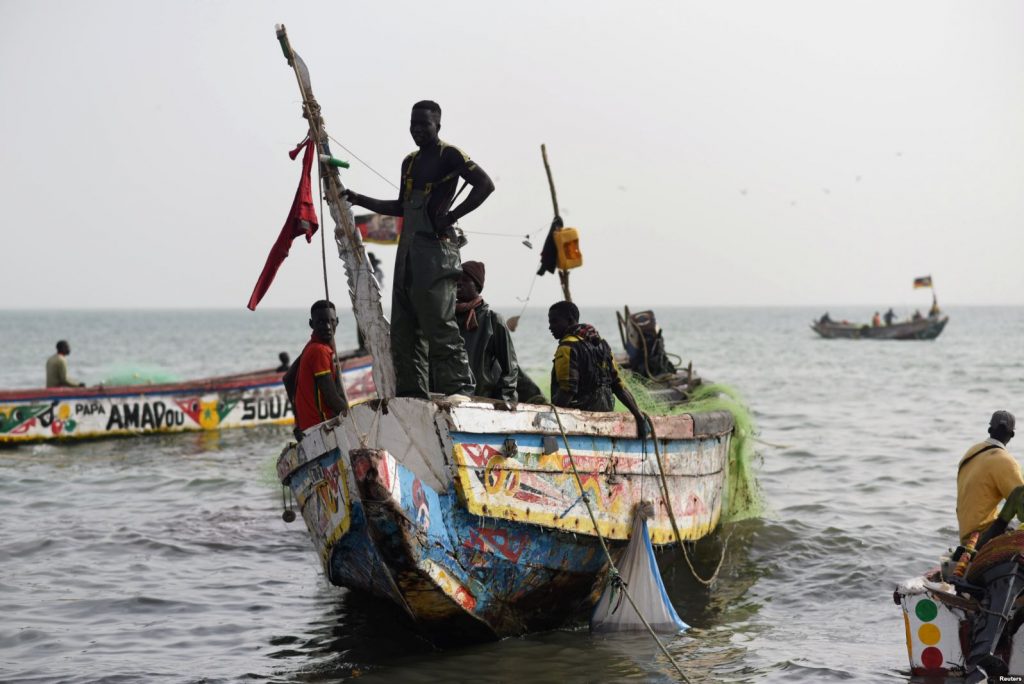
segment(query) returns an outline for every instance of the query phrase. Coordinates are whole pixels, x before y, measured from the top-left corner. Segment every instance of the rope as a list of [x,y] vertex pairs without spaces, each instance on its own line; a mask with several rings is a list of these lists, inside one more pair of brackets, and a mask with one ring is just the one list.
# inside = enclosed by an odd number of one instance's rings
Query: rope
[[721,568],[724,563],[725,555],[733,531],[731,529],[723,544],[722,553],[715,569],[711,576],[706,580],[699,576],[692,562],[685,545],[682,546],[684,558],[692,574],[696,580],[705,586],[709,586],[714,583],[718,576]]
[[767,446],[775,448],[788,449],[793,448],[792,446],[770,442],[763,439],[759,437],[753,437],[754,441]]
[[702,578],[696,570],[689,556],[686,545],[680,533],[671,503],[667,481],[662,463],[658,441],[653,422],[648,415],[643,416],[649,424],[662,487],[664,500],[669,516],[673,531],[680,546],[688,566],[695,579],[705,586],[710,586],[716,579],[723,564],[728,543],[732,533],[730,533],[724,542],[721,556],[714,572],[708,579]]
[[538,275],[539,274],[535,273],[531,281],[526,298],[523,300],[523,305],[518,315],[516,316],[520,317],[524,314],[531,297]]
[[[328,134],[328,138],[344,150],[352,157],[393,188],[400,191],[399,187],[385,176],[379,172],[334,137]],[[524,235],[520,234],[462,229],[464,233],[482,235],[508,237],[522,239]],[[464,183],[462,187],[452,199],[452,204],[466,187]],[[531,233],[525,234],[526,239],[530,239],[538,231],[536,230]]]
[[[575,479],[595,531],[608,562],[610,575],[613,582],[617,579],[621,580],[619,572],[615,565],[603,536],[600,531],[587,494],[584,489],[572,455],[568,440],[557,409],[552,402],[550,406],[555,416]],[[640,611],[627,589],[625,583],[620,581],[620,589],[662,652],[669,660],[684,682],[690,681],[675,659],[664,645]]]
[[371,166],[339,141],[328,134],[328,138],[344,150],[350,155],[383,180],[397,190],[400,188],[386,177],[377,171]]

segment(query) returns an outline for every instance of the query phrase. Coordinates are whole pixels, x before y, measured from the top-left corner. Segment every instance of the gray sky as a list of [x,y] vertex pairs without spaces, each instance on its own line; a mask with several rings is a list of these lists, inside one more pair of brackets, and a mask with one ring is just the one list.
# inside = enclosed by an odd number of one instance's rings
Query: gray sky
[[[307,62],[331,134],[395,183],[401,158],[414,147],[407,130],[410,104],[435,98],[444,108],[442,138],[460,146],[489,172],[498,188],[487,203],[461,222],[472,238],[462,257],[487,262],[487,298],[508,312],[528,290],[552,211],[538,146],[546,142],[566,223],[580,228],[585,265],[572,275],[573,297],[583,305],[823,305],[840,314],[842,304],[929,305],[928,291],[911,291],[912,278],[931,273],[942,304],[1024,304],[1024,3],[1018,2],[576,2],[105,2],[0,0],[0,128],[4,135],[0,177],[4,229],[0,255],[1,307],[243,307],[291,204],[301,167],[285,154],[305,133],[296,84],[274,38],[274,23],[286,23],[293,44]],[[319,243],[297,242],[261,307],[303,306],[322,295]],[[342,179],[364,195],[393,198],[397,191],[356,162]],[[538,279],[530,304],[545,305],[559,296],[557,277]],[[333,296],[338,301],[344,280],[336,254],[328,251]],[[472,235],[474,230],[533,235],[531,252],[515,238]],[[375,247],[390,281],[394,247]]]

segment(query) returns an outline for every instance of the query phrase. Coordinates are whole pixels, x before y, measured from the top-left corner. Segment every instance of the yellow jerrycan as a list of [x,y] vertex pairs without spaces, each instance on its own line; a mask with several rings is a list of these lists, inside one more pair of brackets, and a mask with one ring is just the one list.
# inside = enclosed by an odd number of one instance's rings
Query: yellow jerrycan
[[583,260],[579,244],[579,236],[576,228],[568,227],[555,230],[553,236],[557,253],[557,260],[558,268],[562,270],[568,270],[582,266]]

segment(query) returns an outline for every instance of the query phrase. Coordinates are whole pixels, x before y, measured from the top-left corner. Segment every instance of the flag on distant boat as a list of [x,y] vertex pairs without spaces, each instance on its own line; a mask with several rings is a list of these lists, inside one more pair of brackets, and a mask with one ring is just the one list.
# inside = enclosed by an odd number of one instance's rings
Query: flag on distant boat
[[920,277],[914,279],[913,287],[914,289],[923,288],[928,288],[932,287],[932,279],[930,275],[928,276]]
[[403,222],[402,217],[387,216],[376,214],[354,216],[354,220],[364,242],[380,244],[397,244],[401,235]]
[[268,290],[280,266],[288,255],[292,241],[296,238],[305,235],[308,244],[318,229],[318,220],[312,198],[310,174],[313,157],[314,143],[309,137],[288,154],[294,160],[299,152],[303,150],[302,175],[289,214],[271,250],[264,267],[255,286],[247,306],[250,310],[254,310]]

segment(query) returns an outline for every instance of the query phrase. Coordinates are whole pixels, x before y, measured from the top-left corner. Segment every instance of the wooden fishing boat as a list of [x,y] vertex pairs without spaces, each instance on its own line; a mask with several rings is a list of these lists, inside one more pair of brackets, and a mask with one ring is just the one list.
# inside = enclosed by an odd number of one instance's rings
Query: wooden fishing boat
[[[637,507],[646,502],[655,510],[648,527],[653,544],[665,545],[703,538],[715,529],[728,506],[734,417],[727,411],[652,417],[656,438],[638,440],[636,423],[630,414],[588,412],[537,405],[471,400],[396,398],[389,327],[382,313],[380,287],[347,204],[336,164],[322,167],[324,193],[335,225],[334,235],[357,321],[373,360],[373,381],[379,397],[305,431],[299,443],[286,445],[277,463],[278,476],[297,502],[327,578],[334,584],[394,601],[436,643],[475,641],[558,627],[586,619],[603,591],[611,560],[625,549]],[[301,90],[304,117],[321,159],[334,159],[305,63],[292,49],[283,25],[276,33]],[[283,519],[296,519],[288,506]]]
[[[910,668],[912,675],[922,677],[962,677],[966,670],[966,656],[971,646],[971,622],[982,608],[976,598],[957,590],[955,585],[945,581],[941,570],[937,568],[921,576],[902,582],[894,592],[893,599],[902,609]],[[1009,667],[1009,673],[1018,676],[1024,675],[1024,631],[1009,629],[995,651]]]
[[[444,643],[497,638],[577,623],[588,618],[605,585],[608,564],[599,534],[617,557],[629,536],[635,507],[642,501],[654,502],[655,517],[647,522],[654,545],[676,544],[670,508],[682,539],[695,541],[713,531],[722,515],[733,417],[726,412],[653,418],[661,464],[650,441],[637,440],[635,422],[629,414],[587,412],[521,404],[510,410],[500,402],[470,401],[456,404],[416,399],[391,399],[384,414],[382,402],[374,400],[353,408],[348,417],[339,417],[310,429],[301,443],[287,446],[278,462],[278,475],[294,494],[328,579],[335,584],[386,598],[403,608],[431,640]],[[598,530],[587,515],[587,500],[595,512]],[[573,475],[572,465],[578,470],[582,489]]]
[[811,327],[815,332],[827,339],[870,339],[893,340],[931,340],[939,337],[950,317],[937,315],[908,321],[896,322],[890,325],[873,326],[868,324],[860,324],[843,321],[824,321],[819,320],[812,322]]
[[[246,373],[173,383],[82,388],[55,388],[0,391],[0,445],[47,440],[62,440],[219,429],[271,424],[291,424],[295,416],[281,381],[283,374],[271,368]],[[376,396],[371,371],[371,359],[362,352],[352,352],[341,357],[343,379],[350,403]]]

